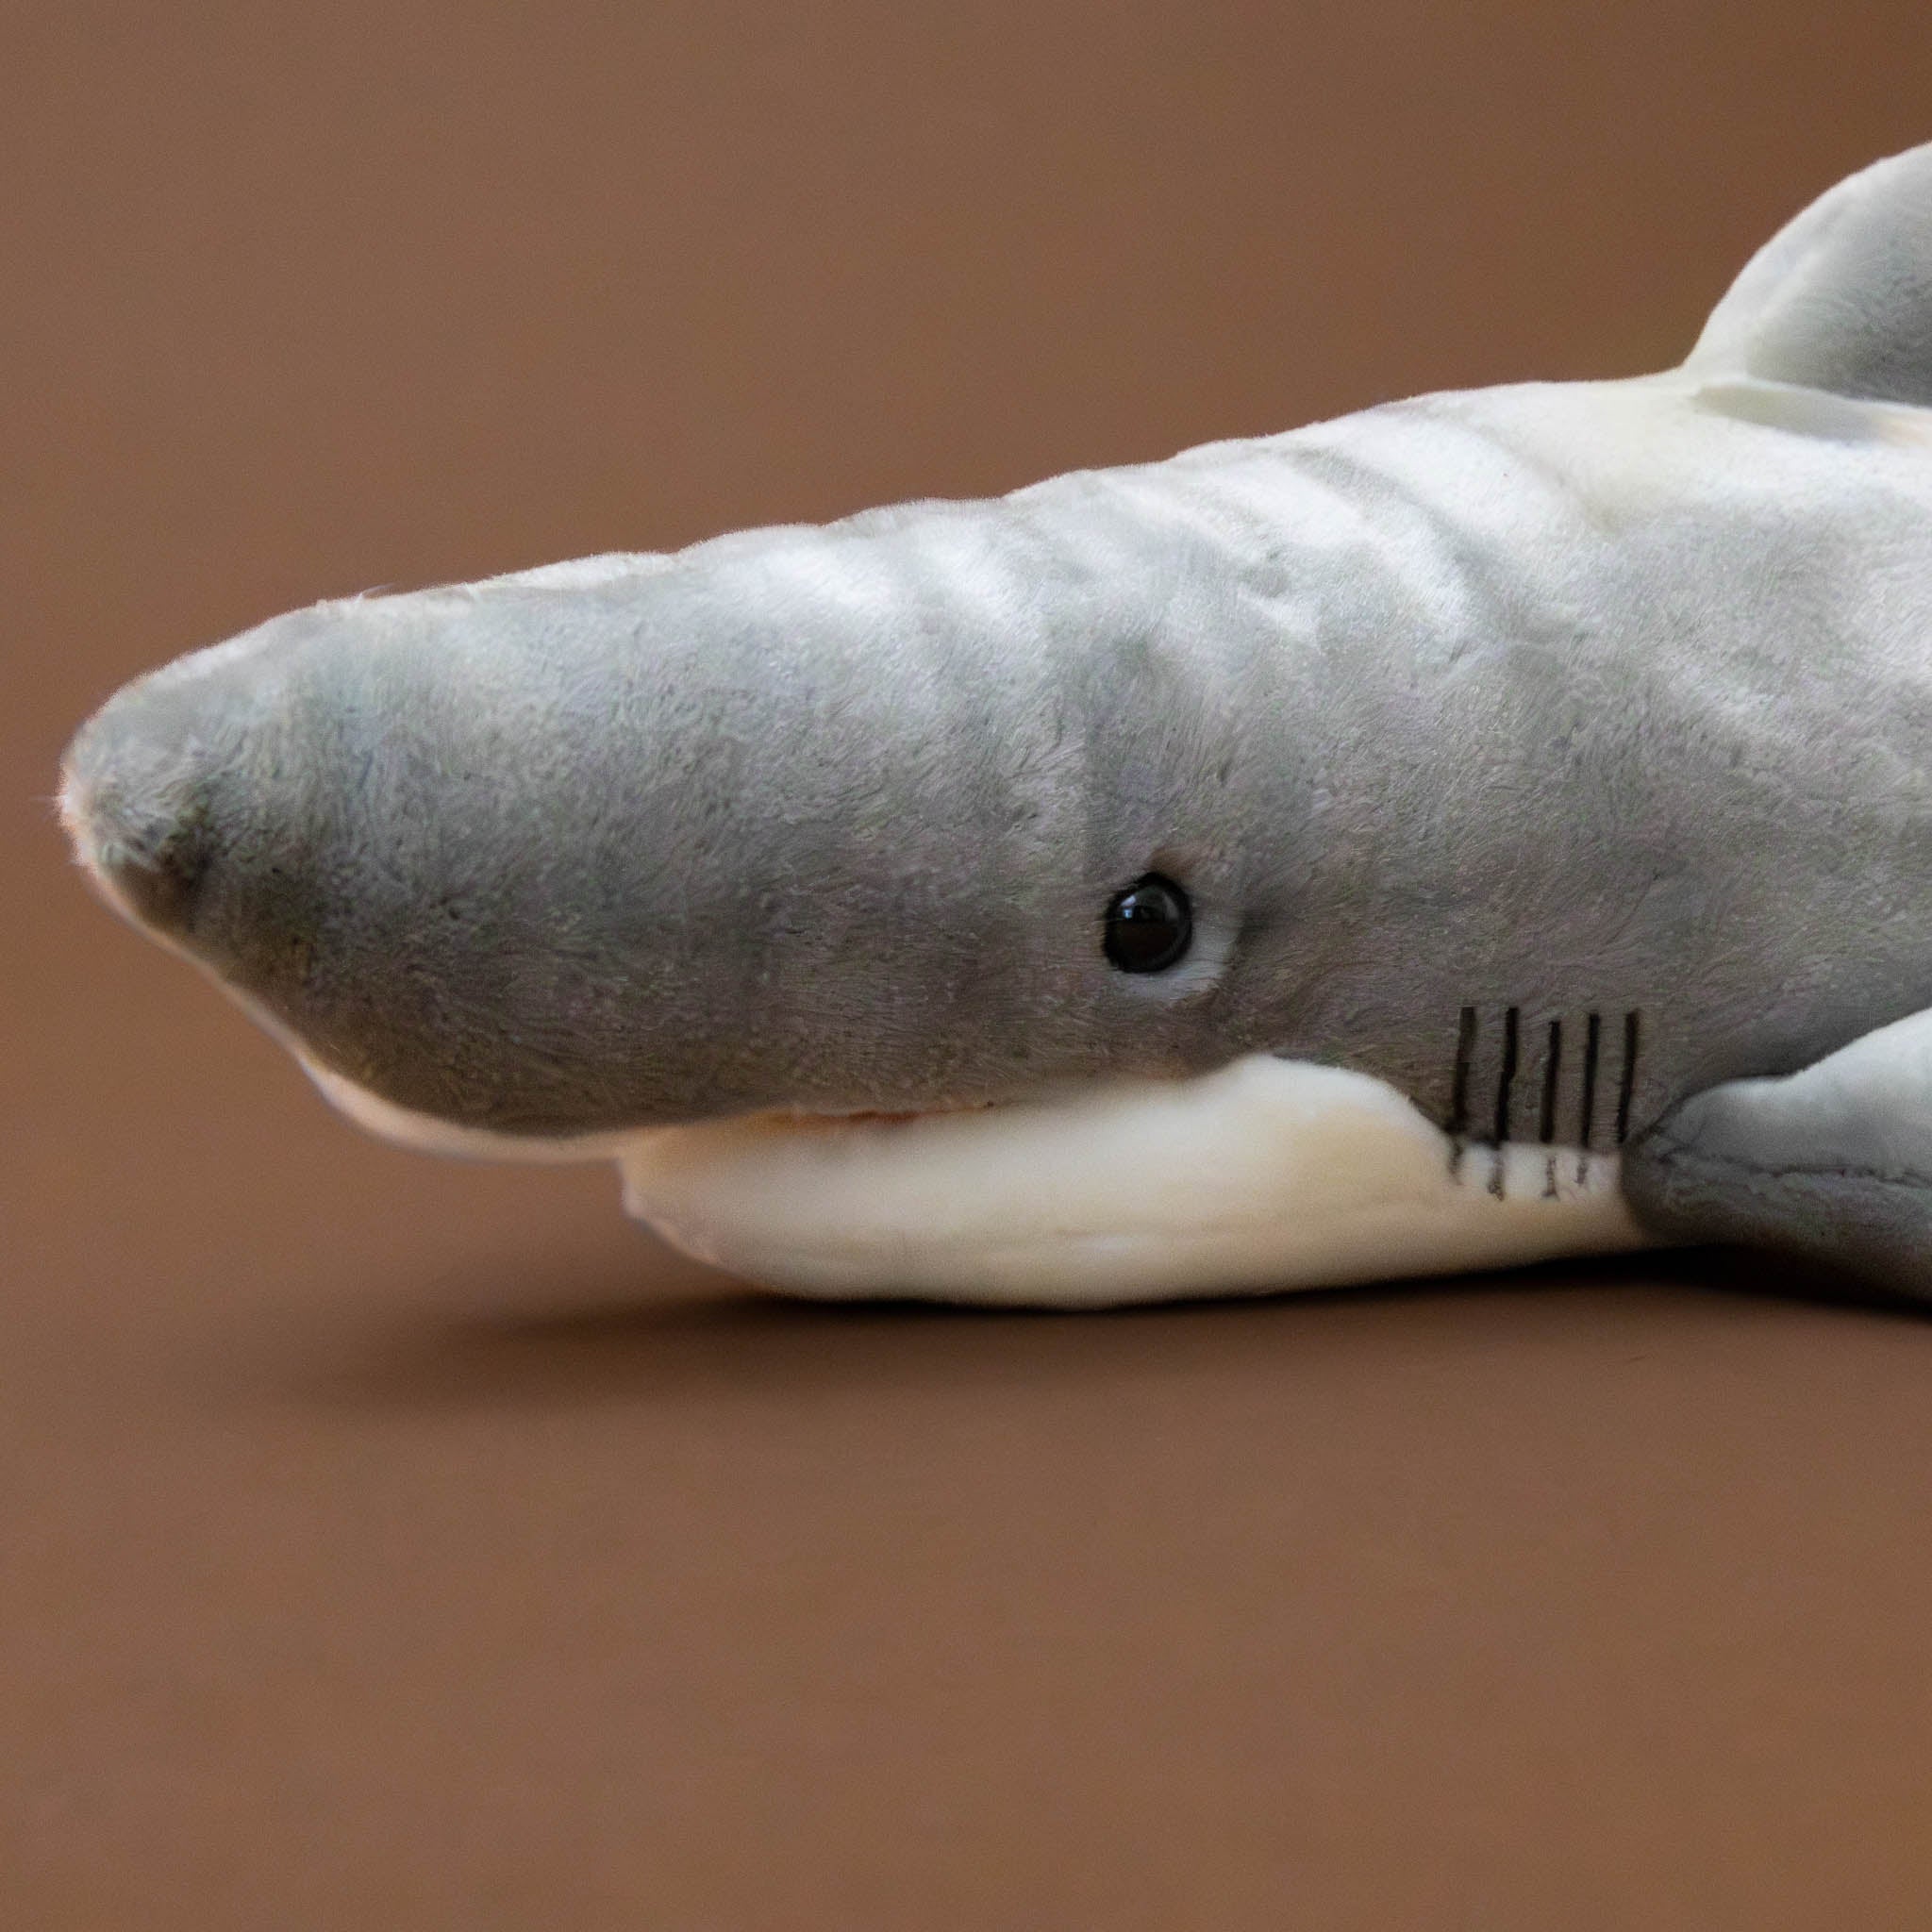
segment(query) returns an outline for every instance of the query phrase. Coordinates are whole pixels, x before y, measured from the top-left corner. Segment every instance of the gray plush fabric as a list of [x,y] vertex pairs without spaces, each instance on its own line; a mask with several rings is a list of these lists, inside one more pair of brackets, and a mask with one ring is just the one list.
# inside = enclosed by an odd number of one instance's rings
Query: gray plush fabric
[[1932,1288],[1932,1014],[1920,1014],[1874,1032],[1792,1076],[1737,1080],[1690,1097],[1646,1138],[1625,1181],[1632,1203],[1659,1235],[1691,1241],[1730,1241],[1779,1248],[1855,1277],[1921,1292]]
[[[1069,475],[991,503],[928,503],[455,588],[318,605],[130,686],[69,752],[69,807],[85,850],[140,912],[356,1082],[406,1108],[492,1131],[560,1135],[771,1107],[911,1108],[1014,1096],[1060,1080],[1207,1069],[1256,1049],[1341,1064],[1388,1079],[1447,1124],[1469,1091],[1519,1104],[1589,1134],[1633,1143],[1688,1096],[1733,1079],[1788,1073],[1932,1002],[1932,147],[1844,183],[1760,254],[1717,310],[1685,370],[1617,384],[1534,385],[1430,397],[1142,467]],[[1179,973],[1136,979],[1110,969],[1098,941],[1109,896],[1152,869],[1191,893],[1201,937]],[[1655,1178],[1632,1183],[1671,1235],[1764,1227]]]

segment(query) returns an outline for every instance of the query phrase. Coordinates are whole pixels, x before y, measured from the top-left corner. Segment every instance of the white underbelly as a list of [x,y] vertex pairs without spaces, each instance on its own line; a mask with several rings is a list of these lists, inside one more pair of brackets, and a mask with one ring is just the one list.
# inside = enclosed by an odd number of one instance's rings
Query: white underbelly
[[1257,1054],[1194,1079],[1123,1082],[984,1110],[896,1119],[747,1118],[638,1133],[615,1146],[628,1210],[682,1250],[769,1288],[821,1297],[901,1296],[1072,1307],[1329,1286],[1482,1268],[1638,1245],[1643,1240],[1622,1197],[1616,1156],[1539,1144],[1458,1147],[1398,1091],[1368,1075]]

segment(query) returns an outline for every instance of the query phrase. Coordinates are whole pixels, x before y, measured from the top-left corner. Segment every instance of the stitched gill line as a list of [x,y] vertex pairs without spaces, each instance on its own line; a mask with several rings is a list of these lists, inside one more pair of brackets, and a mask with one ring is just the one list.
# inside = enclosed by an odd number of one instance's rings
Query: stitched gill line
[[1490,1182],[1490,1191],[1498,1200],[1505,1197],[1505,1148],[1509,1139],[1511,1090],[1518,1067],[1520,1014],[1519,1008],[1512,1006],[1506,1009],[1502,1057],[1495,1108],[1493,1143],[1496,1151]]
[[1579,1183],[1586,1178],[1594,1126],[1595,1099],[1601,1036],[1601,1019],[1599,1013],[1592,1011],[1588,1014],[1579,1111],[1578,1145],[1580,1149],[1577,1174]]
[[1639,1011],[1633,1009],[1625,1013],[1624,1028],[1624,1056],[1617,1109],[1615,1138],[1620,1147],[1627,1140],[1641,1041]]
[[1509,1139],[1511,1091],[1519,1061],[1519,1008],[1512,1006],[1506,1010],[1503,1049],[1495,1108],[1494,1141],[1499,1147]]
[[[1561,1022],[1559,1018],[1549,1022],[1541,1119],[1541,1139],[1547,1149],[1555,1141],[1562,1045]],[[1557,1157],[1552,1153],[1546,1155],[1543,1199],[1556,1199],[1557,1192]]]

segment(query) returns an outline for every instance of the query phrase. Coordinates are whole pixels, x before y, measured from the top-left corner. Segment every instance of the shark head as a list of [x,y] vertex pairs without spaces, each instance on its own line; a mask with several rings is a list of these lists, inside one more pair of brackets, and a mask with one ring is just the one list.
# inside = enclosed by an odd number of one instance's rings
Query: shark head
[[1100,1076],[1188,1074],[1225,1061],[1255,1017],[1255,962],[1286,945],[1292,841],[1242,840],[1244,816],[1292,820],[1293,773],[1243,774],[1240,706],[1191,652],[1185,572],[1108,555],[1105,533],[1048,557],[1034,527],[994,507],[960,505],[724,540],[672,558],[608,558],[455,589],[338,601],[291,614],[138,679],[81,729],[65,758],[63,809],[83,864],[118,909],[204,968],[281,1034],[332,1091],[475,1136],[560,1143],[749,1112],[923,1112],[979,1107]]

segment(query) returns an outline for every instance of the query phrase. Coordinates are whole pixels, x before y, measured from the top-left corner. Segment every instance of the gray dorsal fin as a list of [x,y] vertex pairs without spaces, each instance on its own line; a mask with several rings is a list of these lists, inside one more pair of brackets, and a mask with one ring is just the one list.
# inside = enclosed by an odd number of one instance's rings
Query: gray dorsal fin
[[1754,376],[1862,398],[1932,407],[1932,143],[1874,164],[1839,184],[1790,223],[1755,255],[1714,310],[1684,367],[1698,373]]

